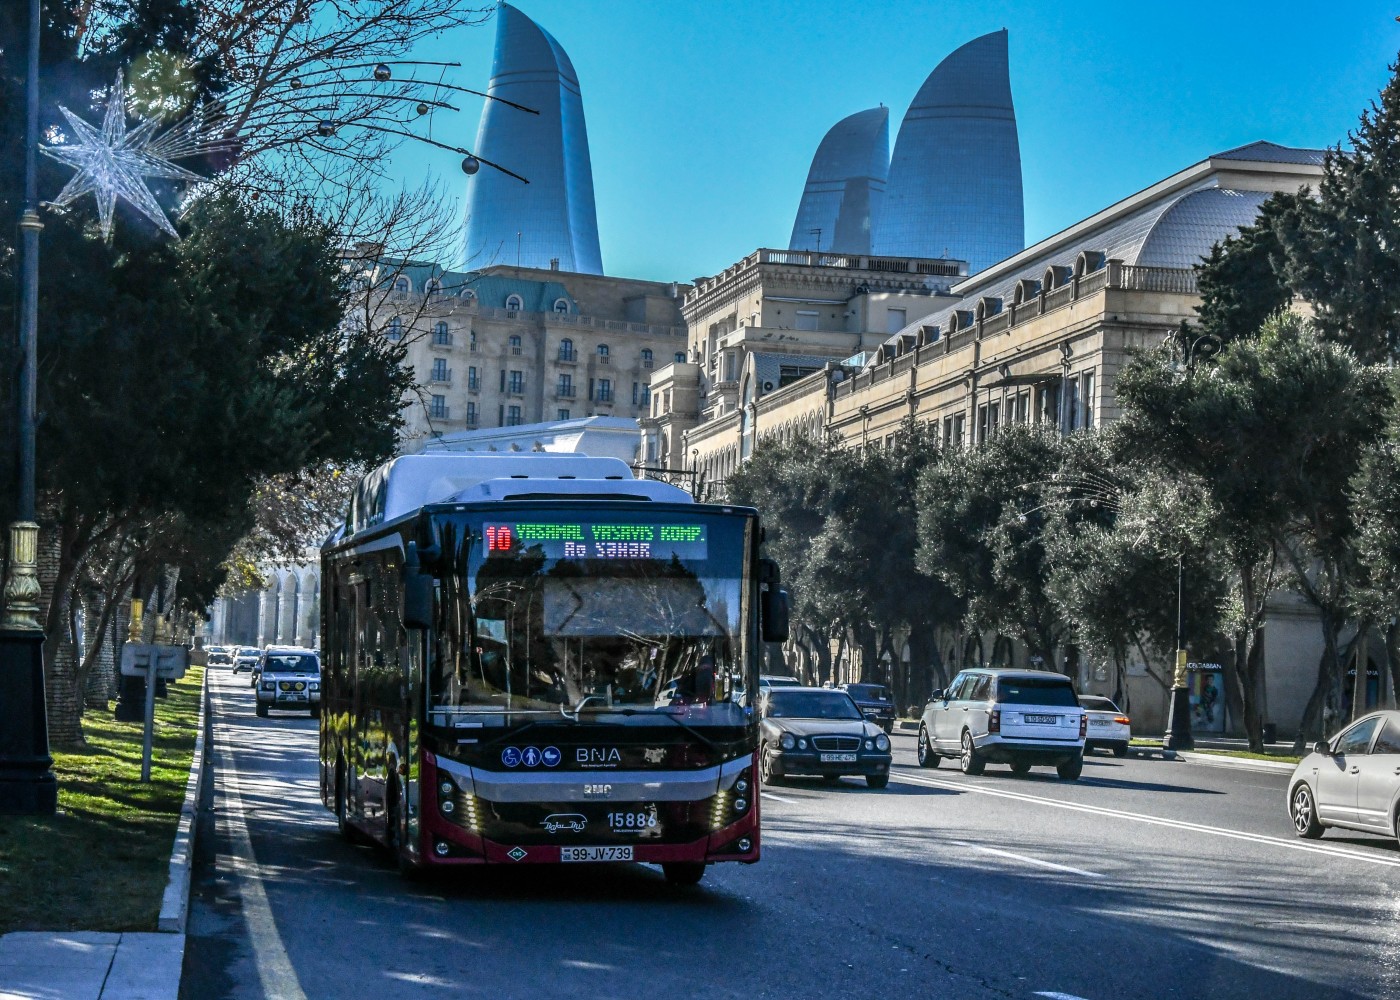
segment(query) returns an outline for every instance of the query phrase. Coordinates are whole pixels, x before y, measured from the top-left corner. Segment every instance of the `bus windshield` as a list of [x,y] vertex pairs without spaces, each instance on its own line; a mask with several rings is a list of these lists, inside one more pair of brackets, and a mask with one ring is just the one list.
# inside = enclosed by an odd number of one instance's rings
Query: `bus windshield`
[[752,613],[746,585],[746,519],[732,516],[590,510],[528,517],[471,515],[442,523],[444,550],[453,568],[443,574],[435,655],[431,671],[430,712],[540,712],[577,719],[608,714],[684,713],[688,722],[742,723],[755,687],[745,670],[746,621]]

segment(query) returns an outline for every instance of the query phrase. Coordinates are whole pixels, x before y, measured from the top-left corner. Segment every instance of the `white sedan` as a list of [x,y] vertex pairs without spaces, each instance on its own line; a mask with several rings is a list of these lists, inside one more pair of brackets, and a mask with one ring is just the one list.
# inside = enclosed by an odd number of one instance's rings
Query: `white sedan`
[[1079,701],[1087,717],[1086,752],[1095,749],[1108,749],[1117,757],[1126,756],[1131,738],[1131,720],[1109,698],[1089,695],[1079,695]]

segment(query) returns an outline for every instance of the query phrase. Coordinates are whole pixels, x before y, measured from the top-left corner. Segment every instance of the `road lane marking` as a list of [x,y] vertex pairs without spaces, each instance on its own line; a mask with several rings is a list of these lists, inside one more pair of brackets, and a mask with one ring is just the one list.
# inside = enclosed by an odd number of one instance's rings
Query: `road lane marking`
[[766,798],[772,799],[776,801],[787,803],[798,803],[800,800],[785,797],[764,790],[761,794]]
[[960,841],[961,845],[982,853],[1014,860],[1030,865],[1089,878],[1105,878],[1103,874],[1043,860],[1036,858],[1008,851]]
[[236,857],[229,859],[243,876],[240,882],[240,897],[253,949],[253,958],[265,996],[288,1000],[307,1000],[278,930],[263,884],[261,870],[253,850],[241,790],[240,778],[230,742],[219,721],[224,707],[222,696],[215,694],[215,712],[212,729],[222,768],[224,803],[222,817],[226,822]]
[[1039,997],[1046,998],[1046,1000],[1084,1000],[1086,999],[1075,995],[1060,992],[1046,991],[1038,991],[1033,994]]
[[1263,834],[1250,833],[1121,810],[1069,802],[1046,797],[938,779],[927,776],[894,773],[894,780],[916,785],[998,797],[1072,811],[1195,832],[1232,839],[1260,843],[1297,851],[1320,854],[1400,869],[1400,859],[1356,851],[1344,848]]

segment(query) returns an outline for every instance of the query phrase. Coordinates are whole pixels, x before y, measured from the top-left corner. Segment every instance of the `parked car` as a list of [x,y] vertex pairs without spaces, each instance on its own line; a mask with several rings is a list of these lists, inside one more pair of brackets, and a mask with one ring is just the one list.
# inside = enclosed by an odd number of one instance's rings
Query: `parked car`
[[1296,767],[1289,782],[1287,804],[1296,834],[1306,839],[1318,838],[1329,826],[1366,831],[1400,839],[1400,711],[1380,711],[1360,719],[1330,740],[1318,742]]
[[981,775],[987,763],[1005,763],[1017,774],[1024,774],[1033,766],[1055,766],[1061,779],[1076,780],[1081,776],[1088,720],[1068,677],[1058,673],[987,668],[960,671],[946,690],[936,691],[924,709],[919,728],[917,758],[921,767],[937,767],[942,757],[958,759],[964,774]]
[[318,654],[309,649],[291,646],[270,646],[263,653],[257,673],[256,696],[256,715],[266,718],[270,709],[307,711],[314,717],[320,714],[320,667]]
[[1111,699],[1100,696],[1080,694],[1079,700],[1088,718],[1085,748],[1086,752],[1097,749],[1109,750],[1116,757],[1126,757],[1131,739],[1131,720],[1116,705]]
[[848,693],[868,720],[878,725],[888,734],[892,732],[895,720],[895,708],[889,690],[884,685],[864,683],[849,683],[839,685],[838,689]]
[[233,670],[235,674],[245,670],[252,671],[258,663],[261,653],[259,649],[252,647],[237,647],[233,657]]
[[760,776],[763,784],[771,784],[789,775],[818,775],[833,783],[845,775],[864,776],[869,788],[882,789],[888,785],[892,750],[888,736],[865,718],[849,695],[839,690],[787,685],[781,685],[765,690],[760,698]]

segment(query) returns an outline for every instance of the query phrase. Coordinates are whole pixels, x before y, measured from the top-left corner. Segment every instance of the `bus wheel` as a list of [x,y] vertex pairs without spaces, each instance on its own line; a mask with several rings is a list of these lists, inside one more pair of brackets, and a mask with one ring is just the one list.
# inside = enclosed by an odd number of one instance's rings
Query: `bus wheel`
[[702,863],[686,862],[674,862],[672,863],[663,863],[661,867],[666,880],[670,884],[680,886],[690,886],[700,883],[706,866]]
[[348,806],[345,773],[343,762],[338,762],[336,767],[335,788],[335,812],[339,834],[348,842],[355,843],[358,839],[354,829],[348,821]]
[[404,854],[401,832],[400,802],[401,798],[397,779],[390,784],[386,814],[386,831],[385,844],[391,859],[396,865],[399,875],[406,880],[414,880],[422,873],[421,867]]

